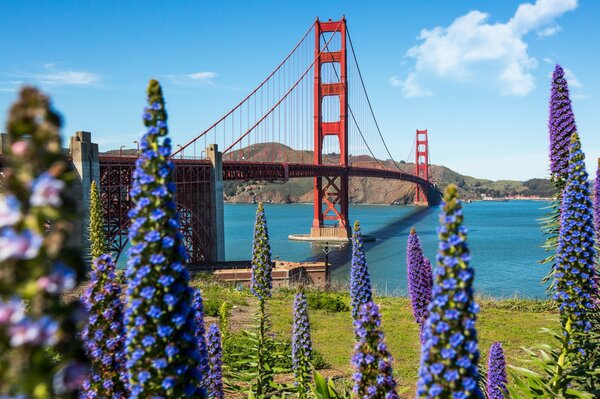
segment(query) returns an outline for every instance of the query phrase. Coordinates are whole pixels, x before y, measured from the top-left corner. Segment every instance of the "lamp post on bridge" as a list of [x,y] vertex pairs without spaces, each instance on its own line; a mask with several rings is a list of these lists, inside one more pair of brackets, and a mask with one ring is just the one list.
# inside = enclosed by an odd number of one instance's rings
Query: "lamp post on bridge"
[[125,146],[126,145],[121,145],[119,151],[119,157],[120,157],[124,156],[122,155],[122,151]]
[[182,145],[178,144],[177,143],[177,147],[180,149],[178,150],[180,153],[180,159],[183,159],[183,151],[181,151],[182,149]]
[[135,143],[137,148],[136,153],[139,158],[140,154],[140,150],[139,141],[138,142],[137,140],[133,141],[134,145]]
[[325,287],[329,287],[331,281],[329,266],[329,254],[330,250],[328,242],[325,242],[325,245],[322,250],[323,250],[325,256],[324,258],[325,266]]

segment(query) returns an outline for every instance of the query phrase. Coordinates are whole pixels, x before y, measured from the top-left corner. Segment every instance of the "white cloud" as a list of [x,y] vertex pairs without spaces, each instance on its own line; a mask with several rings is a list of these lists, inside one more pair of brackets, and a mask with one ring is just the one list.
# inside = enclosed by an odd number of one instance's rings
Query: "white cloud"
[[206,71],[208,72],[200,72],[194,73],[187,75],[190,79],[199,80],[211,80],[213,79],[218,75],[214,72],[210,72]]
[[20,78],[26,81],[34,81],[39,84],[50,86],[88,86],[96,84],[100,81],[100,76],[94,73],[85,71],[69,70],[60,70],[56,64],[52,63],[50,64],[44,64],[42,72],[20,72],[8,75]]
[[177,74],[165,75],[166,78],[170,80],[173,84],[183,86],[196,86],[200,84],[205,85],[214,85],[214,80],[218,75],[217,73],[208,71],[203,71],[199,72],[186,74]]
[[44,84],[60,86],[86,86],[95,84],[100,80],[99,76],[93,73],[80,71],[59,71],[55,72],[32,75],[41,83]]
[[423,81],[433,79],[442,79],[463,82],[472,82],[480,80],[490,80],[502,95],[526,95],[536,86],[531,71],[538,65],[536,60],[527,53],[527,44],[522,37],[531,32],[542,32],[550,26],[555,28],[554,32],[546,31],[545,35],[557,33],[559,28],[553,21],[566,12],[577,8],[577,0],[538,0],[533,4],[520,4],[514,15],[507,23],[489,23],[489,13],[474,10],[457,18],[448,27],[436,27],[430,30],[423,29],[418,36],[420,43],[407,51],[406,56],[415,60],[415,66],[404,81],[395,85],[401,88],[405,97],[420,97],[434,94],[424,87]]
[[543,38],[552,36],[561,31],[562,31],[562,27],[558,25],[553,25],[555,26],[550,26],[546,28],[537,31],[537,33],[538,37]]
[[402,80],[397,76],[393,76],[389,78],[390,85],[393,87],[400,87],[402,84]]
[[15,92],[17,91],[19,86],[23,84],[25,82],[18,80],[11,80],[9,81],[0,81],[0,92]]

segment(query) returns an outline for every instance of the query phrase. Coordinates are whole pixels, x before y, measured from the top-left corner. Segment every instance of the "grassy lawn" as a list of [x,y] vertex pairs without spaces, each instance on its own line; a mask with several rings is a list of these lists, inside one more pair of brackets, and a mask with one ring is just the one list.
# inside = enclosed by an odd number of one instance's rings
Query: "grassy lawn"
[[[481,365],[486,365],[488,349],[493,341],[502,341],[505,350],[508,363],[514,365],[524,365],[522,361],[524,354],[520,347],[528,347],[547,342],[549,337],[539,332],[542,327],[558,328],[557,313],[551,310],[548,303],[534,300],[502,300],[478,299],[481,309],[477,324],[482,356]],[[390,351],[394,357],[394,368],[403,396],[413,395],[416,382],[420,353],[420,346],[418,338],[418,328],[413,318],[409,300],[402,297],[377,297],[376,302],[380,305],[382,313],[382,324]],[[310,314],[314,346],[322,355],[333,372],[327,374],[351,376],[350,360],[354,344],[351,315],[348,311],[333,312],[320,309],[311,309]],[[255,311],[253,298],[247,289],[237,290],[214,283],[196,283],[202,288],[205,301],[219,301],[226,300],[236,305],[231,317],[233,325],[243,326]],[[274,332],[280,339],[291,340],[293,291],[288,289],[276,290],[268,305]],[[349,305],[349,293],[322,294],[310,291],[310,295],[322,295],[325,303],[333,297]],[[235,320],[241,316],[242,320]]]

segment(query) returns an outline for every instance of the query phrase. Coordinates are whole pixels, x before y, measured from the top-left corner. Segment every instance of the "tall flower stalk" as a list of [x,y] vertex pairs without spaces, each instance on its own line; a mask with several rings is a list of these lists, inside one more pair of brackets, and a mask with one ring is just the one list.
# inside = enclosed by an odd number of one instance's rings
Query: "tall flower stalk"
[[106,236],[104,228],[104,224],[102,206],[100,197],[96,181],[92,180],[90,188],[90,224],[89,228],[90,248],[90,254],[93,260],[107,253],[108,251],[106,240]]
[[414,317],[419,326],[421,343],[423,343],[423,330],[428,314],[428,307],[431,301],[433,281],[432,270],[429,260],[424,257],[420,241],[415,229],[412,227],[407,244],[407,265],[408,287]]
[[295,295],[293,314],[292,347],[292,353],[293,367],[296,385],[298,389],[299,398],[303,399],[306,398],[312,381],[311,371],[312,349],[312,345],[306,295],[302,289]]
[[488,399],[504,399],[508,381],[507,382],[506,364],[502,344],[499,342],[495,342],[491,345],[488,357],[488,364],[487,383],[486,390]]
[[91,376],[85,381],[82,397],[91,399],[98,398],[110,398],[123,399],[128,397],[127,382],[127,375],[123,358],[125,331],[123,321],[123,303],[121,297],[121,287],[117,280],[115,272],[115,265],[110,255],[105,253],[107,249],[101,203],[97,188],[96,182],[92,181],[90,192],[90,220],[89,233],[93,263],[90,275],[90,282],[85,291],[82,298],[88,312],[88,322],[82,333],[85,348],[90,359],[92,368]]
[[478,383],[479,378],[478,367],[479,356],[477,334],[475,326],[479,307],[474,301],[472,288],[474,275],[473,269],[469,266],[470,256],[466,241],[467,237],[467,230],[463,225],[463,216],[461,202],[458,197],[458,188],[454,185],[449,185],[445,190],[440,217],[441,225],[438,230],[439,244],[430,311],[425,326],[417,391],[417,398],[477,398],[482,396]]
[[392,359],[385,342],[384,334],[381,328],[381,319],[378,306],[371,301],[360,306],[358,317],[354,322],[355,332],[357,339],[352,360],[354,371],[353,379],[354,383],[353,391],[357,398],[374,399],[384,398],[389,399],[399,398],[396,391],[396,382],[393,376]]
[[0,396],[39,398],[75,398],[87,371],[83,347],[78,337],[84,321],[82,307],[79,301],[63,301],[62,296],[74,289],[83,276],[82,261],[79,251],[69,240],[73,230],[73,222],[82,216],[75,213],[77,208],[65,194],[74,178],[62,149],[59,133],[62,118],[51,108],[49,99],[35,88],[26,87],[21,90],[18,99],[11,109],[7,124],[10,145],[7,156],[8,165],[4,170],[3,191],[0,195]]
[[362,233],[360,227],[360,223],[356,220],[354,227],[352,238],[352,256],[350,277],[351,312],[354,319],[357,318],[361,306],[366,303],[372,301],[372,292],[370,278],[365,253]]
[[157,81],[151,80],[148,87],[148,105],[145,109],[143,119],[147,130],[140,141],[142,151],[137,161],[131,193],[135,206],[129,213],[132,220],[129,236],[132,245],[129,254],[127,274],[128,279],[125,316],[126,326],[126,354],[131,398],[148,398],[157,397],[170,398],[205,397],[200,385],[203,378],[201,374],[201,359],[195,334],[197,327],[192,303],[194,292],[189,286],[189,274],[184,265],[187,257],[178,228],[179,223],[175,200],[176,187],[172,180],[174,165],[169,158],[171,151],[170,139],[159,140],[167,135],[167,119],[161,87]]
[[568,353],[582,351],[582,345],[587,334],[591,332],[592,326],[592,315],[598,311],[598,289],[595,265],[596,258],[595,245],[594,213],[588,183],[588,175],[585,169],[585,157],[582,151],[578,134],[574,133],[571,138],[571,146],[566,184],[562,199],[560,228],[557,251],[556,266],[554,277],[555,292],[554,297],[558,304],[560,312],[563,332],[562,351],[558,364],[554,385],[558,384]]
[[82,398],[94,399],[99,398],[108,398],[123,399],[128,398],[127,379],[127,374],[123,357],[125,331],[123,323],[123,304],[121,298],[121,286],[116,282],[115,265],[110,255],[104,254],[94,259],[89,284],[83,296],[83,300],[89,315],[88,324],[83,330],[82,335],[87,353],[91,361],[92,369],[91,376],[85,381]]
[[571,139],[571,149],[566,186],[563,193],[560,229],[557,252],[557,264],[555,277],[556,292],[554,298],[559,306],[563,327],[570,325],[573,332],[586,333],[591,329],[589,314],[597,304],[598,288],[596,284],[595,257],[595,244],[594,213],[588,183],[588,175],[585,169],[585,157],[582,151],[578,135],[574,133]]
[[[208,374],[209,370],[207,347],[206,330],[204,320],[204,305],[200,289],[196,288],[194,290],[193,302],[193,307],[195,311],[196,330],[195,333],[200,359],[200,363],[199,365],[201,374],[205,379]],[[205,380],[202,383],[203,387],[207,385],[207,381]]]
[[553,73],[551,87],[549,111],[549,123],[550,163],[551,179],[560,188],[564,187],[568,171],[568,165],[570,142],[571,137],[577,130],[569,92],[568,83],[565,77],[563,68],[557,64]]
[[[549,111],[549,151],[551,180],[556,190],[556,194],[549,208],[549,212],[543,220],[542,231],[546,237],[543,247],[549,255],[540,262],[549,266],[548,272],[542,281],[553,283],[553,275],[555,268],[555,256],[558,243],[558,234],[560,218],[561,196],[567,180],[570,138],[577,130],[569,92],[568,84],[565,78],[563,68],[557,64],[552,77]],[[548,290],[553,291],[554,287],[551,283]]]
[[252,261],[252,271],[251,290],[258,300],[259,304],[259,317],[257,352],[257,371],[254,385],[254,389],[256,396],[264,395],[269,388],[273,378],[273,374],[270,366],[269,339],[267,335],[269,328],[269,322],[265,307],[266,299],[271,297],[272,283],[272,265],[268,231],[264,209],[262,202],[258,204],[254,229]]
[[207,340],[208,351],[209,369],[207,380],[208,397],[216,399],[224,399],[224,394],[222,376],[222,368],[223,364],[222,359],[222,344],[221,335],[219,328],[216,324],[211,324],[208,331]]
[[596,245],[600,244],[600,158],[598,158],[598,164],[596,174],[594,189],[594,219],[595,229],[596,233],[595,238]]

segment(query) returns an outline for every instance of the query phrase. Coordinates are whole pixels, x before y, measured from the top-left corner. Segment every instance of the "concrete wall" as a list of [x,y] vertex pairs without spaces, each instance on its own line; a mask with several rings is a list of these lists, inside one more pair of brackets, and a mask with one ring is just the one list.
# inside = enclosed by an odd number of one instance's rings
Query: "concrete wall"
[[9,142],[7,133],[0,133],[0,155],[6,154],[8,152]]
[[225,261],[224,215],[223,176],[222,157],[222,153],[218,151],[218,144],[212,144],[206,148],[207,157],[211,163],[211,183],[210,204],[211,210],[210,221],[210,236],[212,240],[211,257],[211,261]]
[[75,227],[73,237],[73,243],[82,249],[85,259],[89,261],[89,254],[90,246],[88,229],[89,223],[89,207],[90,188],[92,180],[95,180],[99,189],[100,185],[100,171],[98,145],[92,142],[90,132],[78,131],[70,138],[69,151],[71,156],[74,168],[78,176],[77,180],[73,186],[73,197],[77,205],[77,211],[82,215]]

